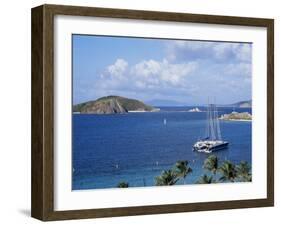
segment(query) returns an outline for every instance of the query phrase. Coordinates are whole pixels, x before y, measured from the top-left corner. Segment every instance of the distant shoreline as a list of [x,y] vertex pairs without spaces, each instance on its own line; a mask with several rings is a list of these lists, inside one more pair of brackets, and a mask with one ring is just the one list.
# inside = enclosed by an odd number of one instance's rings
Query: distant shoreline
[[[203,110],[197,111],[193,111],[194,108],[189,109],[188,110],[189,106],[187,107],[180,107],[176,106],[175,108],[187,108],[187,109],[177,110],[171,110],[168,108],[173,108],[173,106],[164,106],[160,107],[155,107],[154,110],[131,110],[126,112],[114,113],[102,113],[84,112],[74,112],[71,114],[92,115],[103,115],[101,114],[109,115],[120,114],[139,113],[152,113],[167,112],[184,113],[182,112],[189,113],[193,113],[195,114],[200,113],[204,113],[207,111]],[[230,114],[224,114],[226,115],[222,115],[219,119],[221,120],[228,121],[253,121],[250,119],[236,118],[224,118],[222,117],[227,116]],[[239,114],[242,114],[240,113],[236,112]],[[221,110],[217,111],[220,112],[220,111]],[[244,108],[239,108],[242,109]],[[245,113],[244,111],[243,113]]]
[[223,119],[219,118],[220,120],[225,121],[241,121],[250,122],[253,120],[247,119]]

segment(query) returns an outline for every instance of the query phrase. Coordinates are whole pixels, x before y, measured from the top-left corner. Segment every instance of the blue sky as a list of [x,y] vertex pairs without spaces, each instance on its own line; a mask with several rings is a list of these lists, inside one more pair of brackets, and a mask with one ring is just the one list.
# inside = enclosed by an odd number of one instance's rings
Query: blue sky
[[73,35],[73,100],[74,104],[96,99],[103,96],[112,95],[117,95],[141,100],[148,103],[156,103],[162,100],[168,102],[177,104],[194,105],[206,104],[208,97],[215,99],[217,104],[222,104],[233,103],[238,101],[251,99],[252,55],[252,45],[248,43],[211,42],[205,41],[177,40],[135,38],[100,36]]

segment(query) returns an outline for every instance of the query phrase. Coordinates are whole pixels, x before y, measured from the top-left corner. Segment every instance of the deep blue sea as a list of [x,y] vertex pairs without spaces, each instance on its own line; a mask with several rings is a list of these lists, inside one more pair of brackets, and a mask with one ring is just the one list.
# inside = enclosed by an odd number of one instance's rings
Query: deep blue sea
[[[73,190],[104,188],[109,188],[116,187],[119,182],[124,181],[128,182],[130,187],[134,187],[151,186],[155,184],[154,178],[159,175],[163,170],[171,168],[177,160],[188,160],[193,172],[186,179],[186,183],[192,184],[196,182],[201,175],[206,172],[202,168],[203,162],[209,154],[193,152],[192,147],[197,140],[204,137],[206,122],[206,112],[187,112],[191,107],[161,107],[161,112],[151,112],[105,115],[73,114],[73,120],[72,187]],[[220,161],[230,160],[237,164],[242,160],[248,161],[251,165],[251,131],[252,123],[244,121],[220,121],[221,131],[223,139],[229,142],[229,148],[214,153],[219,157]],[[218,108],[219,115],[232,112],[232,108],[222,108]],[[238,112],[251,112],[250,108],[234,108]],[[203,111],[207,109],[203,107],[199,107]],[[166,124],[163,123],[166,118]]]

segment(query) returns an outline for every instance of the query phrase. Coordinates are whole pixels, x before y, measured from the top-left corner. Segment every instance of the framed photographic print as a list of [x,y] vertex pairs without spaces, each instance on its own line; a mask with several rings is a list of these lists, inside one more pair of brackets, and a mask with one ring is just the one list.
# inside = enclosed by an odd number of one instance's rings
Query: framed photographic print
[[115,9],[52,5],[43,5],[32,9],[32,216],[45,221],[54,220],[104,217],[257,207],[273,206],[274,201],[274,23],[272,19],[251,18]]

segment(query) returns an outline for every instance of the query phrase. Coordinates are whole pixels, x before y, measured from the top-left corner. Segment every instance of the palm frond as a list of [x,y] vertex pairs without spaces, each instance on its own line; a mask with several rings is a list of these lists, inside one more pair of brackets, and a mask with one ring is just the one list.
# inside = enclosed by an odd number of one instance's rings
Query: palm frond
[[205,174],[199,178],[199,180],[195,183],[200,184],[210,184],[214,182],[213,179],[213,177],[211,176],[209,176]]

